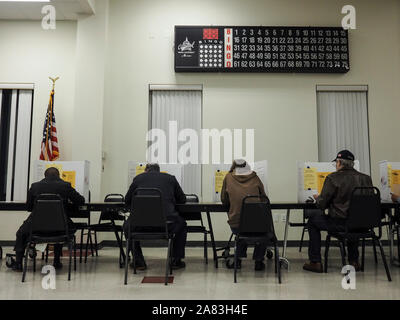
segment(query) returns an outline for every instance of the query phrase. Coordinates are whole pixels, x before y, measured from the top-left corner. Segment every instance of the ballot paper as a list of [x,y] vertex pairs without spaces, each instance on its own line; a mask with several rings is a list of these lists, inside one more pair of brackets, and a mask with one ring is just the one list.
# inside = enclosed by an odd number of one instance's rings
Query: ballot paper
[[[331,173],[336,171],[336,167],[335,162],[309,162],[297,161],[298,173],[298,202],[303,204],[306,200],[313,199],[313,194],[320,194],[322,190],[326,177]],[[354,163],[354,167],[357,171],[360,168],[359,161],[355,159]]]
[[[183,165],[181,164],[160,164],[160,171],[175,176],[175,177],[180,185],[182,186],[183,180]],[[135,176],[136,176],[144,172],[146,164],[145,162],[133,161],[128,161],[128,179],[127,183],[128,187],[129,188]]]
[[381,200],[385,202],[391,202],[391,193],[396,193],[395,190],[397,185],[400,185],[400,162],[390,162],[385,160],[379,162],[380,174],[380,186]]
[[85,160],[86,161],[49,161],[35,160],[33,166],[34,164],[33,177],[33,182],[39,181],[43,179],[45,170],[51,167],[54,167],[58,169],[60,173],[60,178],[67,182],[69,182],[73,188],[77,190],[84,197],[86,201],[89,201],[89,178],[90,162]]
[[[213,193],[213,202],[221,202],[221,192],[223,181],[231,166],[230,164],[221,164],[219,165],[213,165],[213,175],[212,179]],[[256,161],[251,169],[256,172],[256,173],[262,182],[264,186],[265,193],[268,195],[267,179],[268,179],[267,163],[266,159],[261,161]]]

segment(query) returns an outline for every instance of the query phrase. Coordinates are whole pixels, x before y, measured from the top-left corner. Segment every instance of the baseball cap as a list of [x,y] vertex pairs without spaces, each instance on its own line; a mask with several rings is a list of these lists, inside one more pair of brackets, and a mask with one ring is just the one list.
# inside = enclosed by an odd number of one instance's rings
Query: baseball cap
[[339,152],[338,153],[335,159],[331,161],[336,161],[337,159],[341,159],[354,161],[355,159],[354,155],[348,150],[343,150]]

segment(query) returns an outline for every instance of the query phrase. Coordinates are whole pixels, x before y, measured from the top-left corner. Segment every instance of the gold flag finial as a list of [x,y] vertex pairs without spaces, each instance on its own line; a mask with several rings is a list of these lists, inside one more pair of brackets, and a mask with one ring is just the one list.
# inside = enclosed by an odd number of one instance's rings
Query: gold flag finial
[[60,77],[53,78],[49,77],[49,78],[52,82],[53,84],[52,88],[54,91],[55,87],[55,83]]

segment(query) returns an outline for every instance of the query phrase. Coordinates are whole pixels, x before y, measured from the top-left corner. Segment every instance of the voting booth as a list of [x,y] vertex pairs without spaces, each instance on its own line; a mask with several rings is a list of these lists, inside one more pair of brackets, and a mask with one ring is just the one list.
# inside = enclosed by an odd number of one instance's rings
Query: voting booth
[[387,202],[391,202],[391,193],[400,193],[400,162],[390,162],[386,160],[379,162],[380,174],[380,186],[381,200]]
[[87,202],[89,201],[89,178],[90,162],[86,160],[84,161],[49,161],[35,160],[34,163],[33,182],[37,182],[43,179],[45,170],[50,167],[54,167],[58,169],[60,173],[60,177],[65,181],[71,183],[71,186],[84,197]]
[[[304,203],[307,199],[312,198],[314,194],[320,194],[325,180],[327,176],[331,173],[336,171],[336,162],[307,162],[297,161],[298,173],[298,203]],[[360,165],[358,160],[354,160],[354,168],[359,171],[360,169]]]
[[[183,165],[181,164],[159,164],[161,173],[162,172],[164,172],[169,174],[175,176],[175,177],[180,185],[182,186],[183,180]],[[133,161],[129,161],[128,164],[128,188],[129,188],[135,176],[144,172],[145,171],[146,163],[144,162]]]
[[[213,190],[213,202],[221,202],[221,192],[223,181],[231,166],[231,164],[221,164],[219,165],[213,165],[213,178],[212,182]],[[264,186],[265,193],[268,195],[267,178],[268,180],[267,169],[267,160],[262,160],[264,161],[259,161],[254,163],[254,167],[250,168],[255,171],[262,182]]]

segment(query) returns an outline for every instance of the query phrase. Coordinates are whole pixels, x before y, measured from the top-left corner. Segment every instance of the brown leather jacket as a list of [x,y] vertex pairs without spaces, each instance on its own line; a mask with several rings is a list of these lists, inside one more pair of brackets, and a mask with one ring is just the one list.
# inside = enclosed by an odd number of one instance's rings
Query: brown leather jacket
[[321,193],[316,200],[318,207],[324,210],[328,208],[328,215],[333,218],[339,218],[343,219],[347,218],[351,195],[354,188],[357,187],[372,187],[372,182],[371,177],[365,174],[359,172],[354,169],[345,169],[343,168],[327,176],[324,183]]
[[236,175],[233,173],[229,173],[225,176],[222,187],[221,192],[221,200],[223,204],[229,206],[228,217],[229,218],[228,222],[231,227],[235,228],[239,227],[241,209],[243,198],[249,195],[262,195],[266,196],[263,184],[255,172],[254,171],[248,175]]

